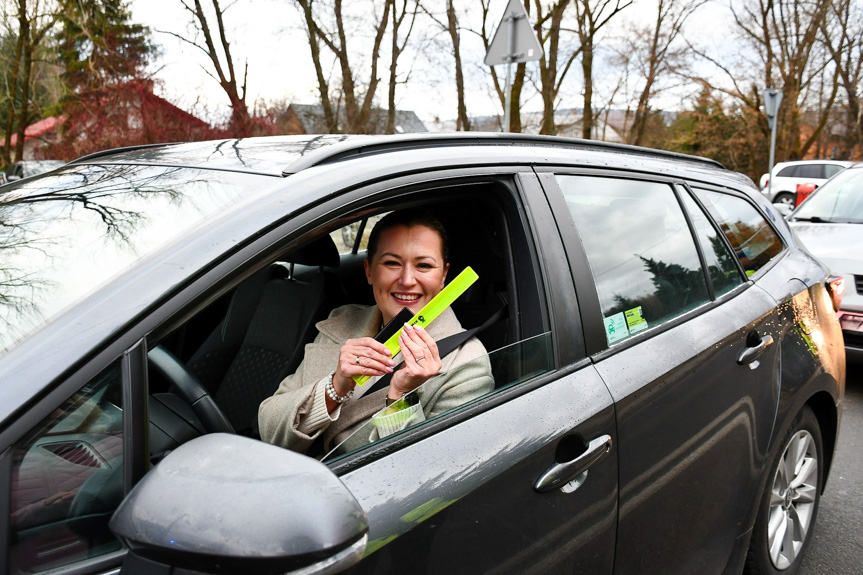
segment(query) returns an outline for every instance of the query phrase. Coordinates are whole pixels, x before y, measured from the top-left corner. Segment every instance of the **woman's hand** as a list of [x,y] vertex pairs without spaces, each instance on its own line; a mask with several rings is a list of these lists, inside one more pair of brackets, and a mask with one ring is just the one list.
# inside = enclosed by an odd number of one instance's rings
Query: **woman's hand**
[[390,356],[389,350],[381,343],[369,337],[353,339],[347,340],[340,350],[338,365],[333,376],[333,388],[338,395],[343,396],[355,388],[355,382],[353,376],[365,375],[370,377],[379,376],[392,372],[395,363]]
[[393,376],[390,383],[388,395],[388,399],[396,399],[418,387],[423,383],[440,372],[442,364],[436,343],[420,325],[412,326],[406,324],[399,338],[404,364]]

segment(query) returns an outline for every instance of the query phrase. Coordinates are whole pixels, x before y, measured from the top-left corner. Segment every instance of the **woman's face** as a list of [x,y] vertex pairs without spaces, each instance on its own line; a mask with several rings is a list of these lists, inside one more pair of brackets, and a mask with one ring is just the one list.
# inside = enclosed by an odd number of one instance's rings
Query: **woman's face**
[[382,313],[384,323],[388,322],[404,308],[408,307],[415,314],[443,289],[448,268],[443,259],[441,238],[434,230],[422,225],[410,227],[400,225],[387,229],[381,233],[376,253],[371,260],[365,260],[365,269],[368,281],[372,286],[376,302]]

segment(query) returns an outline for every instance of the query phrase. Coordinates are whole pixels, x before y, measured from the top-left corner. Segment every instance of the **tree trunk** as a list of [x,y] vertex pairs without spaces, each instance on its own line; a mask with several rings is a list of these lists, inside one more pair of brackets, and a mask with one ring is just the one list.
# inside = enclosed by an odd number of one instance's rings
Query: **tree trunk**
[[592,39],[582,45],[582,67],[584,83],[584,93],[582,121],[582,138],[589,140],[592,139],[592,132],[594,121],[592,107],[593,88],[592,77],[592,69],[593,49]]
[[470,131],[470,121],[466,109],[464,89],[464,80],[462,64],[460,52],[460,37],[457,17],[452,0],[447,0],[447,17],[448,31],[452,42],[455,67],[455,73],[457,96],[457,121],[456,130]]
[[15,128],[14,121],[16,114],[16,102],[18,95],[18,89],[20,73],[20,63],[23,55],[25,39],[29,36],[29,23],[26,14],[26,0],[19,0],[19,12],[18,16],[19,26],[19,32],[16,47],[15,58],[12,64],[9,104],[6,120],[5,139],[3,149],[3,163],[8,164],[12,163],[11,137]]

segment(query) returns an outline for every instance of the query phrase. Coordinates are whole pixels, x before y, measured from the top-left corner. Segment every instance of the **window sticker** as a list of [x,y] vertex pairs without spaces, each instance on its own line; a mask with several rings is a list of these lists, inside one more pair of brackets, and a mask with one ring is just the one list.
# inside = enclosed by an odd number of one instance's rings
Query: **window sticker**
[[646,329],[649,327],[647,322],[642,315],[642,306],[637,307],[624,312],[627,326],[630,334],[634,334]]
[[604,318],[604,322],[605,326],[608,343],[611,344],[626,338],[630,335],[624,312],[620,312],[611,316]]

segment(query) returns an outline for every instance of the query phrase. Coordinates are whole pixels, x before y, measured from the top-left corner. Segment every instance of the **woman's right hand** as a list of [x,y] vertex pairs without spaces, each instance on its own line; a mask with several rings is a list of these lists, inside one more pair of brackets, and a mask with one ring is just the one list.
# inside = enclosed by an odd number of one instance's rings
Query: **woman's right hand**
[[333,377],[333,387],[338,395],[343,396],[355,388],[356,383],[352,378],[359,375],[373,376],[381,376],[392,372],[395,364],[386,346],[370,337],[347,340],[340,350],[338,365]]

